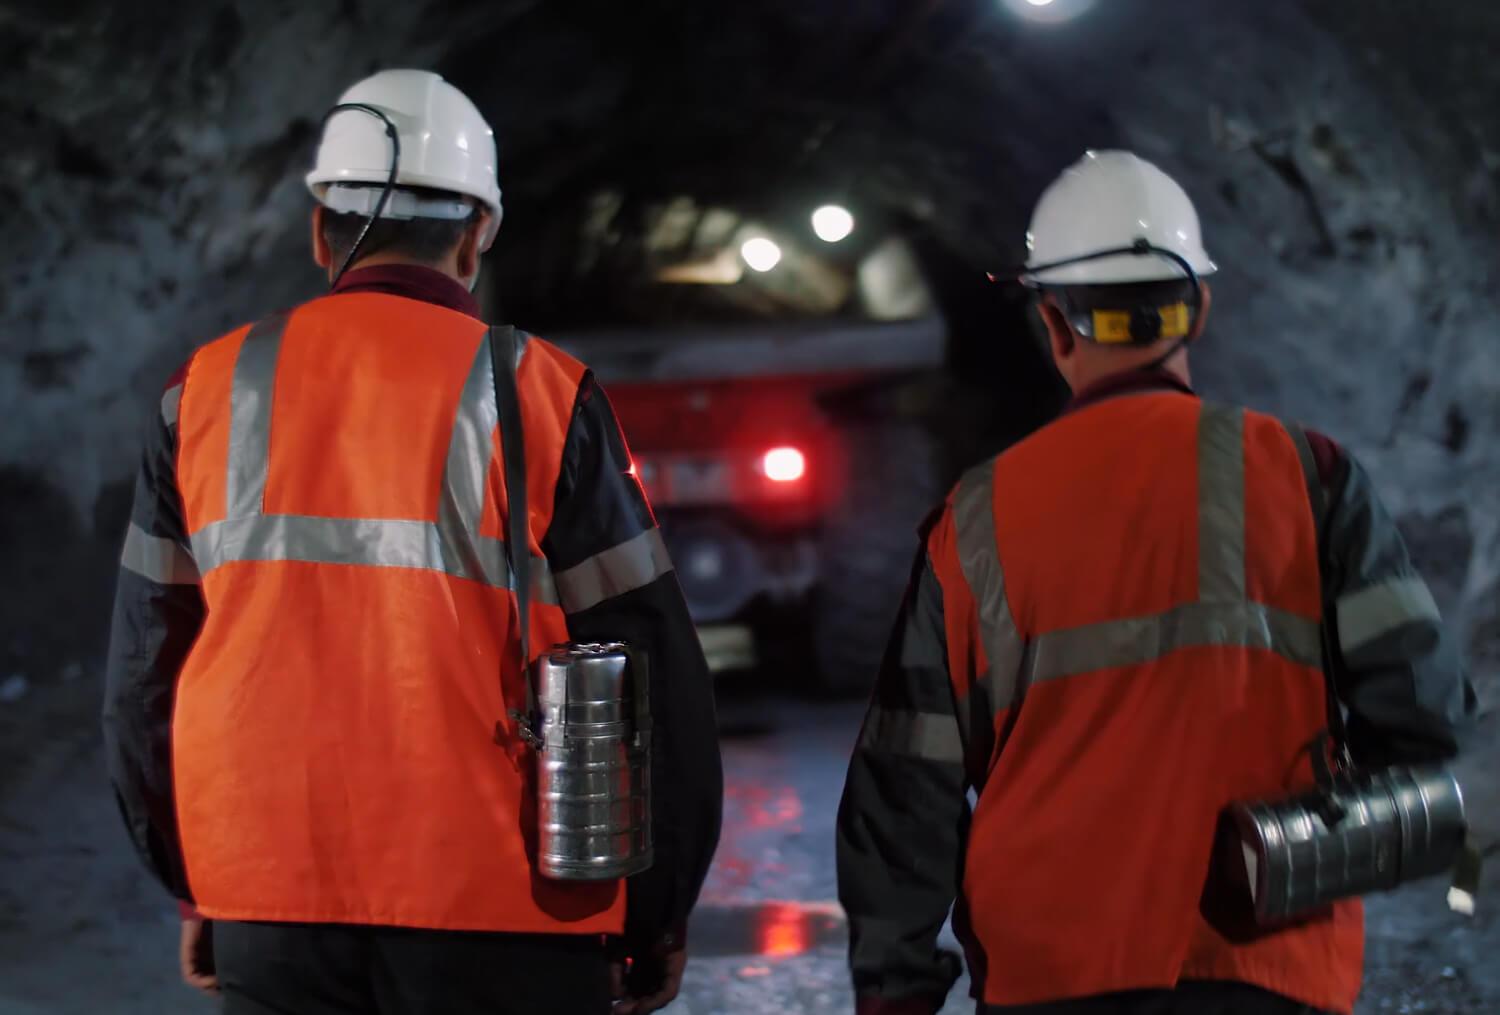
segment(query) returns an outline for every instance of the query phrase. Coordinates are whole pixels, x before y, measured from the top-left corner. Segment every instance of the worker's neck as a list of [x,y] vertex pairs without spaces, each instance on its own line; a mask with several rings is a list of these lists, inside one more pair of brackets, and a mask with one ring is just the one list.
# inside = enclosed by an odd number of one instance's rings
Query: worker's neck
[[[1129,356],[1113,351],[1099,350],[1097,355],[1083,357],[1076,363],[1068,382],[1076,395],[1108,379],[1150,367],[1156,357],[1149,352],[1137,352]],[[1191,386],[1191,375],[1186,348],[1178,350],[1156,369],[1175,377],[1185,385]]]
[[[440,272],[467,288],[467,282],[459,276],[455,258],[450,256],[443,262],[435,263],[419,261],[399,254],[378,252],[366,256],[362,256],[346,270],[350,272],[366,268],[385,266],[402,266],[419,267]],[[330,270],[330,282],[333,277]]]

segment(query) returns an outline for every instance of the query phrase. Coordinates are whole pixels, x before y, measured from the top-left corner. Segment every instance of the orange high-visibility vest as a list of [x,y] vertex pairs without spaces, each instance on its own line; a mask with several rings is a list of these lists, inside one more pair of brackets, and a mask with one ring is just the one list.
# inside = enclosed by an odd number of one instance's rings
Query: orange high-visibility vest
[[[176,798],[188,879],[200,912],[216,919],[394,925],[441,929],[549,933],[613,933],[622,930],[625,892],[621,883],[567,884],[540,879],[527,857],[535,818],[531,758],[506,715],[526,702],[505,546],[505,505],[486,325],[461,313],[394,295],[335,294],[221,338],[192,357],[180,399],[178,480],[208,613],[180,677],[173,725]],[[584,367],[544,341],[532,339],[522,348],[519,375],[527,458],[533,583],[532,644],[538,651],[568,638],[564,616],[538,543],[550,523],[565,439]]]
[[1296,927],[1241,945],[1225,940],[1204,921],[1199,908],[1218,814],[1233,800],[1283,795],[1313,785],[1310,746],[1327,724],[1319,631],[1322,609],[1315,530],[1296,439],[1276,419],[1171,392],[1117,397],[1070,414],[962,479],[928,544],[943,592],[949,656],[962,728],[986,731],[988,765],[973,774],[979,793],[967,850],[959,921],[986,1004],[1011,1005],[1174,985],[1183,980],[1229,980],[1253,984],[1324,1010],[1351,1011],[1362,976],[1363,920],[1358,901],[1337,904]]

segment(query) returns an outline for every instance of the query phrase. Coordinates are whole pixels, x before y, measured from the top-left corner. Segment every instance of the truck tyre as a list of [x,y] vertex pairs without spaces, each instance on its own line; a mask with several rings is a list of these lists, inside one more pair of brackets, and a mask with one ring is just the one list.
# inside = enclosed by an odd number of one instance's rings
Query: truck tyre
[[842,498],[833,506],[823,528],[819,582],[813,605],[813,635],[821,688],[830,693],[845,696],[866,694],[872,689],[919,544],[917,531],[924,518],[940,501],[942,494],[938,481],[939,461],[936,443],[922,428],[909,424],[856,425],[847,431],[848,477]]

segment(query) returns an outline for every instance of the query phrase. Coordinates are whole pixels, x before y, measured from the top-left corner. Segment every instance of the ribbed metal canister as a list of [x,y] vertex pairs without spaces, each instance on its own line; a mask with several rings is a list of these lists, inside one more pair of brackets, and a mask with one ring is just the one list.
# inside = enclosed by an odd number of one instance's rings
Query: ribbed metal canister
[[538,732],[538,857],[541,874],[559,880],[612,880],[640,872],[652,863],[650,764],[650,717],[645,666],[623,644],[572,644],[555,647],[537,662],[535,675],[540,722]]
[[1251,893],[1256,922],[1262,926],[1276,926],[1336,900],[1388,889],[1451,869],[1463,847],[1467,826],[1461,789],[1452,772],[1442,766],[1399,766],[1344,778],[1336,788],[1314,791],[1285,800],[1237,804],[1228,812],[1239,839],[1245,885]]

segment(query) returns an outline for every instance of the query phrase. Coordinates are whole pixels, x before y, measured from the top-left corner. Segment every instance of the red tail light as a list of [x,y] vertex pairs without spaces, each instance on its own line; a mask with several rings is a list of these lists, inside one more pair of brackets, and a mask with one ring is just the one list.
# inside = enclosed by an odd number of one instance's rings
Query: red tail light
[[806,472],[806,460],[804,455],[799,449],[792,447],[778,447],[767,451],[761,461],[761,470],[768,479],[777,482],[794,482],[802,478]]

